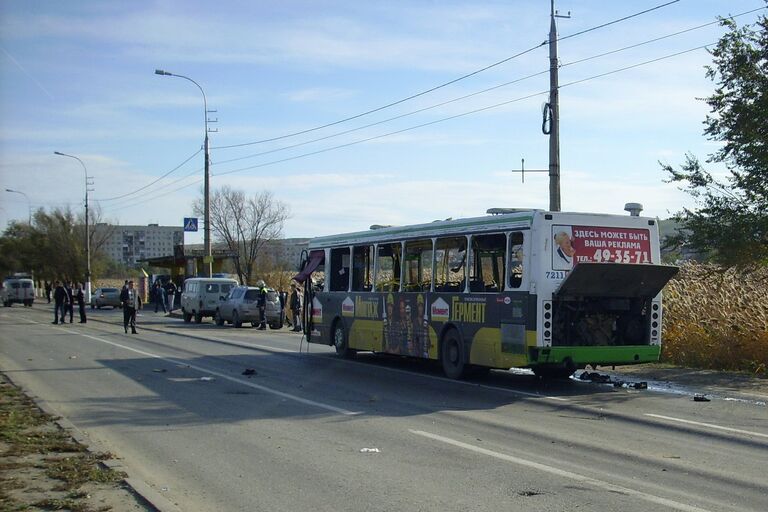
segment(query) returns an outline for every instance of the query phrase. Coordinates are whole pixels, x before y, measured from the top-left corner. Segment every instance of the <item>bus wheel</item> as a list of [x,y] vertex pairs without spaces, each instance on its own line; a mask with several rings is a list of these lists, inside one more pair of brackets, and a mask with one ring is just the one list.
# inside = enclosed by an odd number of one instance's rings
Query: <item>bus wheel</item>
[[453,379],[461,379],[464,375],[466,367],[464,360],[464,351],[462,343],[456,330],[450,329],[445,335],[442,341],[441,348],[441,360],[444,372],[447,377]]
[[195,313],[194,316],[195,323],[200,324],[202,321],[202,314],[200,313]]
[[233,312],[232,322],[234,327],[237,328],[241,328],[242,326],[242,321],[240,320],[238,312],[235,309]]
[[188,313],[183,309],[182,308],[183,320],[186,323],[190,323],[192,318],[192,315]]
[[353,358],[357,351],[349,348],[348,341],[342,321],[337,321],[333,330],[333,342],[337,355],[338,355],[344,358]]
[[224,324],[224,320],[220,313],[221,312],[217,309],[215,313],[214,321],[217,326],[223,326]]

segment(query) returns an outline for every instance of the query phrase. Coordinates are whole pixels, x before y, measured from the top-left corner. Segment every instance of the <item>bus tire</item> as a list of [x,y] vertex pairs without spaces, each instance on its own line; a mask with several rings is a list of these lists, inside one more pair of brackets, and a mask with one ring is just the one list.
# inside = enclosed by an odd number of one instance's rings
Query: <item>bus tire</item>
[[445,333],[441,343],[440,357],[444,373],[449,379],[460,379],[464,377],[466,368],[463,344],[458,333],[455,329],[450,329]]
[[200,313],[193,312],[194,314],[194,319],[195,323],[200,324],[202,321],[202,314]]
[[183,320],[186,323],[190,323],[192,318],[192,314],[188,313],[183,309],[182,308]]
[[237,328],[241,328],[242,326],[242,322],[237,311],[238,310],[234,310],[232,315],[232,322],[234,327]]
[[337,355],[343,358],[353,358],[357,351],[348,347],[348,338],[342,321],[337,320],[334,325],[332,333],[334,334],[332,339]]
[[224,324],[224,320],[220,313],[221,312],[217,309],[215,313],[214,320],[216,325],[219,326],[223,326]]

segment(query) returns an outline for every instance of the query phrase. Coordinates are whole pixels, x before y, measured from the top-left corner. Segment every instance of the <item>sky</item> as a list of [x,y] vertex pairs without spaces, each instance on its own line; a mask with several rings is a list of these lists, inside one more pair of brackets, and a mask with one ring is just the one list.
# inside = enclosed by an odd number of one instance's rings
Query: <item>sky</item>
[[[208,109],[212,191],[226,185],[250,195],[267,190],[288,209],[285,237],[312,237],[367,229],[372,224],[406,225],[441,219],[479,216],[492,207],[549,208],[548,175],[515,173],[524,158],[527,170],[548,168],[548,137],[542,133],[542,110],[549,88],[549,55],[550,0],[271,1],[257,0],[206,2],[195,0],[120,1],[112,0],[0,0],[0,230],[11,220],[26,220],[30,208],[83,210],[86,171],[93,182],[89,205],[100,212],[101,220],[123,225],[181,225],[202,193],[205,109],[200,89],[184,78],[155,75],[156,68],[193,79],[204,91]],[[563,211],[622,214],[626,202],[642,202],[645,215],[665,218],[694,202],[674,184],[668,183],[659,163],[680,164],[688,151],[704,159],[719,147],[702,134],[713,83],[704,73],[712,58],[702,46],[715,44],[724,30],[715,24],[673,35],[715,21],[718,17],[758,10],[735,18],[741,26],[766,13],[764,0],[683,0],[599,29],[595,27],[665,4],[670,0],[557,0],[555,9],[571,18],[557,18],[559,41],[561,199]],[[445,86],[437,87],[509,58],[506,62]],[[186,235],[186,243],[201,243],[203,230]],[[348,121],[338,122],[396,102],[400,103]],[[74,159],[55,155],[54,150],[79,157],[87,171]]]

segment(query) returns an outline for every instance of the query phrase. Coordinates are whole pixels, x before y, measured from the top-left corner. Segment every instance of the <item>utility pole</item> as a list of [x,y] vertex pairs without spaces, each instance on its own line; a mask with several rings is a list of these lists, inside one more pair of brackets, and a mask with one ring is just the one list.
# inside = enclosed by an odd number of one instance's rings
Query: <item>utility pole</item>
[[569,17],[558,15],[554,7],[554,0],[551,0],[551,23],[549,37],[550,83],[550,90],[549,101],[547,106],[550,123],[549,144],[549,172],[550,182],[549,186],[550,194],[550,211],[561,211],[560,176],[559,120],[559,88],[558,65],[557,36],[556,17]]
[[570,18],[570,12],[566,15],[561,15],[554,9],[554,0],[551,0],[551,22],[548,42],[549,46],[550,72],[550,89],[549,100],[544,106],[543,113],[542,132],[549,137],[549,169],[532,169],[526,170],[524,165],[525,161],[523,158],[520,170],[512,170],[512,172],[520,172],[524,183],[524,172],[548,172],[550,180],[549,187],[549,211],[561,211],[560,175],[559,126],[559,89],[558,66],[557,35],[556,18]]

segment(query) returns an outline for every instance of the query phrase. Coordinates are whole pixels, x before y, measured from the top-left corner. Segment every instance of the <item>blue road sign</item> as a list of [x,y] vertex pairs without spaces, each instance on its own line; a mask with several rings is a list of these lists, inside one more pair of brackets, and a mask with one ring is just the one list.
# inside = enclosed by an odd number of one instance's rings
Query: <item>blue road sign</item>
[[198,230],[198,218],[184,218],[184,231],[187,232],[197,232]]

